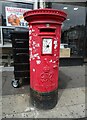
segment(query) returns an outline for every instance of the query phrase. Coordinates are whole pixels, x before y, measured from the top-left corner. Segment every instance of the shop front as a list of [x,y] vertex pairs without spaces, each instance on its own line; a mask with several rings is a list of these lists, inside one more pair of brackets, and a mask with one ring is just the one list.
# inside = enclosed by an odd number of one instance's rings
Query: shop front
[[[28,23],[23,19],[23,13],[28,10],[46,7],[47,8],[51,8],[65,11],[68,15],[67,20],[63,23],[62,28],[61,40],[60,51],[60,65],[81,65],[84,63],[82,62],[87,62],[87,25],[87,2],[84,0],[86,2],[57,2],[49,1],[51,2],[46,2],[46,0],[29,0],[25,1],[21,0],[17,1],[18,0],[12,0],[2,1],[4,0],[0,1],[0,39],[0,45],[2,48],[9,47],[11,48],[12,47],[11,40],[10,36],[11,38],[10,32],[11,32],[17,27],[23,27],[27,28],[28,27]],[[15,20],[11,20],[14,18],[15,18]]]
[[84,60],[86,63],[87,59],[87,34],[86,36],[87,28],[87,13],[86,6],[87,8],[86,2],[74,2],[76,3],[72,2],[61,3],[59,2],[60,3],[56,2],[58,3],[53,2],[51,6],[52,6],[53,9],[59,9],[65,11],[68,15],[67,19],[62,26],[61,42],[60,51],[60,65],[79,65],[83,64]]
[[13,61],[12,57],[13,59],[12,45],[11,32],[14,31],[15,28],[20,28],[20,30],[23,28],[27,28],[28,26],[27,22],[25,20],[24,22],[23,13],[29,10],[35,9],[34,8],[34,2],[33,4],[32,0],[26,0],[28,1],[24,0],[25,1],[21,0],[5,0],[7,1],[2,0],[1,2],[0,0],[0,62],[1,60],[0,65],[5,66],[9,66],[12,65],[10,64],[14,62]]
[[0,46],[3,47],[11,47],[11,37],[10,32],[11,32],[17,27],[21,27],[19,28],[23,27],[27,28],[28,27],[28,23],[24,20],[23,15],[23,13],[29,10],[32,10],[34,6],[34,3],[29,0],[24,2],[20,0],[19,1],[15,0],[13,1],[9,0],[5,1],[1,0],[3,1],[0,1],[0,34],[1,32],[0,36],[1,36],[0,42]]

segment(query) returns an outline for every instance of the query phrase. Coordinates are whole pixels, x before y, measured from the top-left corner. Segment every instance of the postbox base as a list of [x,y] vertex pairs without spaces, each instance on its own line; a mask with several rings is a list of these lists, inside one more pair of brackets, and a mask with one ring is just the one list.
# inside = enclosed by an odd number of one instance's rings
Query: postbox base
[[30,88],[30,93],[31,101],[32,105],[36,107],[36,108],[43,109],[51,109],[55,107],[57,103],[58,99],[58,89],[54,91],[46,93],[42,93],[35,91],[34,90]]

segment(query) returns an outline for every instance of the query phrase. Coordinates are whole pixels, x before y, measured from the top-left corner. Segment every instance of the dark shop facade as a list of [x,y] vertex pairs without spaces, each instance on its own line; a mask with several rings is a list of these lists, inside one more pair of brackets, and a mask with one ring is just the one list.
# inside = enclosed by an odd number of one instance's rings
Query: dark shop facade
[[[46,2],[46,0],[45,1],[45,7],[48,8],[56,9],[64,11],[68,14],[66,21],[62,24],[61,42],[60,49],[60,64],[63,65],[63,64],[68,65],[78,65],[85,63],[83,62],[87,62],[87,2],[84,0],[83,2],[79,2],[76,0],[78,2],[64,2],[64,0],[61,2]],[[25,1],[19,0],[20,1],[14,0],[3,0],[1,1],[0,2],[0,48],[4,48],[7,47],[8,49],[11,48],[10,31],[14,30],[15,27],[28,27],[28,25],[23,19],[22,13],[28,10],[37,9],[39,5],[40,0],[23,0]],[[18,20],[16,24],[9,22],[8,16],[12,17],[19,17],[20,21],[20,23],[18,23]],[[15,10],[16,12],[13,11]],[[9,13],[8,11],[9,9]],[[44,3],[44,0],[43,1]],[[16,13],[16,16],[15,15]]]

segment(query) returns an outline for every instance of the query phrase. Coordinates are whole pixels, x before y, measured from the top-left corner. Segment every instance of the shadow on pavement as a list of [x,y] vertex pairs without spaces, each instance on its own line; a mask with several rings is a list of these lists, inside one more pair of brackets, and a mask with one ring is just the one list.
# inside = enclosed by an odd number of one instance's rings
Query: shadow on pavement
[[[59,84],[58,88],[59,90],[68,89],[76,88],[80,87],[84,87],[85,85],[85,76],[87,76],[85,72],[85,67],[81,66],[77,66],[79,67],[60,67],[59,72],[59,81],[58,79]],[[2,95],[7,95],[22,94],[29,93],[29,79],[27,79],[23,80],[23,81],[22,85],[18,88],[13,88],[11,84],[11,82],[14,77],[14,75],[13,71],[3,71],[2,74]]]
[[12,79],[14,79],[14,76],[13,71],[8,72],[10,71],[5,71],[3,72],[2,73],[2,95],[10,95],[23,94],[29,93],[29,79],[24,79],[22,85],[18,88],[14,88],[11,84]]

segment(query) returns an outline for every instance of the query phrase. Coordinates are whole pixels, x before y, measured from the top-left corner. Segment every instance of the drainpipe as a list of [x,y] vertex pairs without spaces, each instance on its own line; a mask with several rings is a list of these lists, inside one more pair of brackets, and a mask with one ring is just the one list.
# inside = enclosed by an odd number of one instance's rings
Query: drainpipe
[[38,0],[34,0],[34,9],[38,9]]
[[38,8],[52,8],[52,2],[46,2],[46,0],[38,0]]

